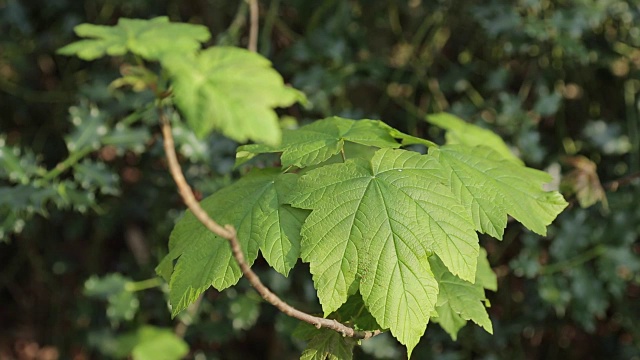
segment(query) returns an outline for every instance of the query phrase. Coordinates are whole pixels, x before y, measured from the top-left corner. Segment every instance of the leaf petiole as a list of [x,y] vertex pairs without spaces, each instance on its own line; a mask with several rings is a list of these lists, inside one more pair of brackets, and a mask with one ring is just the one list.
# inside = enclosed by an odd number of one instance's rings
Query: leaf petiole
[[125,285],[125,290],[129,292],[136,292],[145,290],[161,286],[164,282],[162,278],[158,277],[153,278],[140,281],[132,282],[127,282]]

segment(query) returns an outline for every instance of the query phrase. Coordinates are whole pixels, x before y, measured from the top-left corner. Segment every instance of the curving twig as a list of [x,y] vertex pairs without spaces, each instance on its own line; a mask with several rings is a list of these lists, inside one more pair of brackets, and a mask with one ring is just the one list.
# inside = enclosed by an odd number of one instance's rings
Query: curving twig
[[258,32],[259,24],[259,9],[258,0],[249,0],[250,10],[250,30],[248,48],[250,51],[255,52],[257,51]]
[[631,184],[633,182],[638,179],[640,179],[640,172],[635,172],[618,179],[609,182],[603,185],[605,189],[613,192],[617,191],[619,187]]
[[247,263],[237,238],[236,229],[230,225],[221,226],[213,220],[199,204],[185,178],[177,158],[170,122],[163,110],[159,109],[159,115],[164,142],[164,147],[170,172],[179,190],[180,195],[188,208],[201,223],[209,230],[215,234],[229,241],[233,255],[243,274],[260,295],[265,300],[287,315],[313,325],[317,328],[326,328],[334,330],[346,337],[351,337],[357,339],[367,339],[380,334],[381,330],[369,331],[358,331],[333,319],[317,317],[296,309],[282,300],[265,286]]

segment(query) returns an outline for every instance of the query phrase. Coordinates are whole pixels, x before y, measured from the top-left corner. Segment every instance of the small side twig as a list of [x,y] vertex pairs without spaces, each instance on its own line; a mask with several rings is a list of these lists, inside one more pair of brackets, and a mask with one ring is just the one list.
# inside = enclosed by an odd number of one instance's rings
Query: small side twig
[[229,241],[233,255],[243,274],[263,299],[270,303],[283,313],[287,315],[313,325],[319,329],[324,328],[335,330],[344,336],[359,339],[367,339],[380,334],[381,330],[369,331],[358,331],[335,320],[313,316],[297,309],[285,302],[267,288],[247,263],[237,237],[236,229],[230,225],[222,226],[212,220],[196,199],[184,176],[176,155],[174,142],[170,123],[165,113],[159,108],[159,114],[164,142],[164,147],[170,172],[186,205],[198,220],[209,230],[215,234]]
[[258,32],[259,24],[259,9],[258,0],[249,0],[250,12],[250,28],[248,48],[250,51],[255,52],[257,51]]
[[640,178],[640,172],[636,172],[631,174],[630,174],[623,177],[619,179],[611,181],[603,185],[603,186],[606,190],[613,191],[613,192],[617,191],[619,187],[627,185]]

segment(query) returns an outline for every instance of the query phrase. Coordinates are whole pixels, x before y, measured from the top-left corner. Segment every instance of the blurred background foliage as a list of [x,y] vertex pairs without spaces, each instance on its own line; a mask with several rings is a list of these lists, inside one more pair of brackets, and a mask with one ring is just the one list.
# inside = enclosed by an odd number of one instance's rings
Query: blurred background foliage
[[[361,1],[260,0],[259,52],[271,59],[288,82],[306,93],[313,105],[308,110],[297,107],[282,111],[283,127],[331,115],[381,119],[408,133],[441,141],[442,133],[424,121],[425,114],[446,110],[500,134],[529,166],[547,169],[572,205],[552,225],[546,238],[535,236],[514,223],[507,228],[504,241],[481,238],[499,280],[499,292],[490,294],[493,337],[472,324],[462,329],[455,343],[434,323],[413,353],[415,359],[578,359],[601,358],[640,359],[640,166],[640,2],[619,0]],[[260,300],[245,282],[225,292],[208,291],[200,302],[172,321],[165,300],[166,285],[155,278],[154,267],[166,252],[168,233],[184,208],[167,173],[157,130],[149,127],[157,116],[148,106],[151,94],[108,86],[119,74],[122,57],[89,62],[55,55],[55,50],[74,40],[73,27],[82,22],[112,25],[121,17],[149,18],[167,14],[172,20],[205,24],[215,36],[210,44],[247,46],[249,5],[244,1],[172,0],[29,1],[0,0],[0,325],[0,359],[85,359],[122,357],[185,356],[196,359],[286,359],[299,357],[304,342],[290,336],[297,324]],[[232,169],[236,144],[218,135],[198,141],[174,113],[176,137],[185,172],[199,195],[206,196],[238,177]],[[299,263],[289,278],[283,278],[258,259],[254,268],[270,287],[288,301],[312,313],[320,310],[306,265]],[[356,359],[394,359],[406,356],[390,337],[381,336],[364,342],[356,351]]]

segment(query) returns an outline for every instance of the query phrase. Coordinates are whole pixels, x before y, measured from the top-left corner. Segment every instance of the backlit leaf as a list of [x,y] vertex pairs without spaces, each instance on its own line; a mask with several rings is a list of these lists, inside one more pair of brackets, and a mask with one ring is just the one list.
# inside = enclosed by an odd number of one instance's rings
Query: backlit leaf
[[115,56],[122,55],[131,52],[148,60],[157,60],[162,56],[168,53],[184,55],[198,50],[203,42],[209,40],[210,34],[206,26],[182,23],[170,23],[168,17],[158,17],[149,20],[120,18],[116,26],[108,26],[89,24],[82,24],[75,27],[75,31],[78,36],[89,39],[81,40],[70,44],[58,50],[58,54],[69,55],[75,55],[85,60],[94,60],[106,55]]
[[[259,248],[270,265],[285,276],[295,264],[299,256],[300,228],[307,212],[282,203],[284,196],[295,181],[296,174],[282,174],[274,169],[269,170],[256,170],[230,186],[219,191],[202,201],[202,206],[212,218],[222,224],[232,224],[237,230],[238,238],[248,263],[253,264]],[[170,279],[170,299],[174,316],[189,305],[205,290],[211,286],[221,290],[235,284],[242,274],[232,255],[228,241],[217,236],[206,229],[191,213],[187,212],[183,218],[177,223],[170,237],[169,253],[158,266],[157,272],[166,279]],[[173,263],[176,258],[177,262],[174,269]]]
[[439,160],[443,170],[443,182],[452,189],[472,218],[477,230],[501,239],[507,220],[507,215],[511,215],[529,229],[541,235],[546,235],[546,228],[567,205],[562,195],[555,191],[551,192],[543,191],[542,185],[551,181],[551,176],[544,172],[519,165],[507,160],[490,148],[482,146],[470,147],[459,145],[448,145],[438,149],[432,147],[428,154]]
[[244,159],[262,153],[282,152],[281,162],[283,167],[293,166],[302,167],[319,164],[344,150],[345,142],[350,142],[358,144],[383,148],[396,148],[400,146],[389,133],[389,127],[378,120],[353,120],[336,117],[319,120],[295,130],[283,130],[282,145],[275,147],[269,147],[250,145],[239,148],[237,158]]
[[461,206],[449,189],[443,186],[433,174],[439,168],[433,158],[404,150],[380,149],[370,162],[348,160],[344,163],[329,165],[309,172],[301,177],[292,200],[294,206],[313,210],[302,227],[302,260],[309,262],[320,301],[326,314],[332,312],[345,302],[354,283],[359,282],[359,288],[366,305],[381,327],[387,328],[411,351],[424,332],[437,295],[437,284],[430,270],[427,257],[433,252],[442,257],[449,268],[460,277],[474,281],[478,254],[478,241],[470,220]]
[[275,146],[281,142],[281,132],[277,115],[272,108],[289,106],[298,101],[304,101],[304,96],[298,91],[285,85],[281,76],[272,68],[269,60],[257,54],[244,49],[232,47],[214,47],[203,51],[196,55],[174,55],[164,58],[161,64],[169,70],[173,82],[175,101],[190,126],[199,137],[203,137],[216,128],[225,135],[239,142],[251,140]]
[[522,161],[515,156],[504,142],[501,137],[491,131],[469,123],[452,114],[446,113],[439,113],[435,114],[431,114],[426,117],[426,121],[447,131],[445,137],[448,144],[460,144],[472,147],[481,145],[488,146],[498,153],[503,157],[508,160],[518,164],[523,164]]
[[431,256],[429,260],[431,267],[440,287],[436,309],[438,313],[437,321],[451,336],[455,340],[459,329],[466,323],[466,320],[471,320],[485,329],[488,333],[493,333],[492,325],[484,305],[485,296],[483,287],[479,284],[475,284],[463,280],[451,274],[437,256]]

